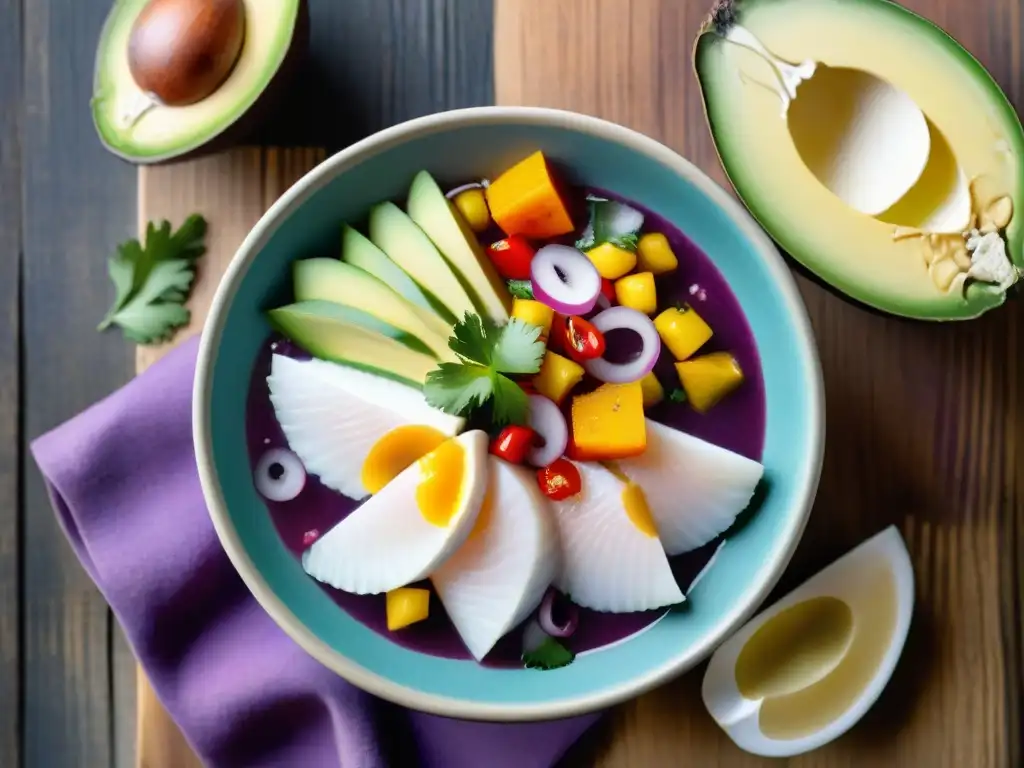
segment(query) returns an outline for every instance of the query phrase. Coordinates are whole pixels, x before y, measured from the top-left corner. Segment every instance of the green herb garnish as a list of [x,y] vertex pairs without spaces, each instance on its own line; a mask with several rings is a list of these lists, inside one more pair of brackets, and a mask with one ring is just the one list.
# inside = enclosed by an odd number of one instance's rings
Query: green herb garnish
[[442,363],[427,375],[424,392],[428,404],[452,415],[466,416],[488,403],[491,407],[491,421],[497,426],[528,423],[529,399],[521,387],[505,374],[533,374],[539,371],[546,346],[539,340],[542,328],[514,318],[500,328],[490,320],[468,312],[464,319],[455,325],[454,334],[449,340],[449,346],[461,359],[456,363]]
[[184,306],[195,276],[195,262],[206,250],[203,241],[208,225],[202,216],[193,213],[173,234],[169,221],[147,224],[144,246],[135,238],[118,245],[118,254],[108,261],[108,272],[116,293],[113,305],[97,329],[101,331],[112,325],[120,326],[125,337],[139,344],[150,344],[165,340],[177,329],[190,321],[190,311]]
[[639,234],[645,217],[637,210],[623,203],[588,194],[589,219],[588,224],[575,246],[578,250],[587,251],[605,243],[610,243],[619,248],[633,252],[638,248]]
[[672,402],[679,403],[683,403],[687,401],[687,397],[685,391],[681,388],[676,388],[670,393],[669,398]]
[[552,670],[572,664],[576,655],[569,650],[554,638],[548,636],[537,648],[531,651],[525,651],[522,655],[522,661],[526,669]]
[[507,286],[512,296],[521,299],[533,300],[535,298],[533,291],[531,280],[512,279],[507,280]]

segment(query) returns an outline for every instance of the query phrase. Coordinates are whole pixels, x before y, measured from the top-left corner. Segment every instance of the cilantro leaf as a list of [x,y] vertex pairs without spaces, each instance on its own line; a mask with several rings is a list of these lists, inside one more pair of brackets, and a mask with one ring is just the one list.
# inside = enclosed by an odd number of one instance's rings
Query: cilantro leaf
[[522,662],[527,669],[551,670],[566,666],[574,661],[575,655],[553,637],[547,637],[536,649],[522,653]]
[[493,373],[486,367],[471,364],[451,363],[441,363],[437,369],[428,373],[425,381],[424,392],[428,404],[452,415],[464,415],[483,405],[491,397],[494,387]]
[[508,289],[514,297],[527,300],[534,300],[534,295],[531,281],[526,279],[509,279],[507,282]]
[[149,222],[146,228],[144,247],[136,238],[119,245],[117,255],[108,261],[108,273],[115,289],[115,297],[111,308],[98,327],[100,331],[117,324],[128,339],[140,344],[149,344],[165,340],[176,329],[188,323],[191,314],[183,304],[190,292],[195,275],[195,262],[205,251],[204,239],[207,225],[203,216],[195,214],[187,218],[177,231],[172,232],[170,222],[162,221],[159,225]]
[[669,398],[673,403],[683,403],[687,401],[687,397],[685,391],[681,388],[676,388],[670,393]]
[[538,372],[545,352],[545,345],[539,339],[543,329],[539,326],[527,323],[517,318],[512,318],[507,325],[503,327],[490,353],[490,361],[495,370],[502,373],[519,374],[532,374]]
[[456,363],[442,363],[425,378],[424,393],[428,404],[452,415],[465,416],[489,403],[491,407],[490,417],[494,425],[524,424],[528,421],[529,403],[527,396],[517,383],[503,374],[531,374],[539,372],[546,346],[539,339],[542,328],[514,318],[500,328],[492,321],[467,312],[463,320],[456,323],[448,345],[461,359]]
[[644,215],[639,211],[623,203],[588,194],[589,222],[574,246],[579,250],[587,251],[605,243],[609,243],[624,250],[635,251],[637,247],[639,238],[638,234],[644,222]]

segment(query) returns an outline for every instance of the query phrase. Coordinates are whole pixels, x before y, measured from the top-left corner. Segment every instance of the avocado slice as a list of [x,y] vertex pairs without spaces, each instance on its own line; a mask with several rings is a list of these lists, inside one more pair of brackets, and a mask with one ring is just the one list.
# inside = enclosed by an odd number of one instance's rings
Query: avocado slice
[[409,302],[423,310],[434,312],[434,308],[424,293],[411,278],[363,234],[350,225],[344,225],[342,237],[342,260],[369,273],[390,287]]
[[271,310],[267,314],[270,324],[279,332],[315,357],[380,375],[421,389],[428,372],[436,367],[437,361],[433,356],[412,349],[397,339],[355,323],[344,308],[329,302],[309,301],[295,303]]
[[408,215],[392,202],[384,202],[376,205],[371,209],[369,217],[369,234],[371,241],[414,280],[443,319],[453,323],[467,313],[476,313],[476,309],[466,290],[430,239]]
[[[720,0],[701,28],[694,47],[694,66],[703,96],[707,120],[723,167],[742,202],[779,245],[819,279],[859,302],[888,313],[924,320],[972,319],[1004,302],[1007,288],[1024,266],[1024,224],[1016,213],[1024,202],[1024,131],[1009,101],[979,62],[934,24],[887,0]],[[1004,242],[1010,279],[999,284],[966,274],[974,270],[963,234],[933,235],[914,229],[926,217],[911,210],[929,195],[916,191],[876,218],[851,210],[821,184],[801,160],[781,113],[777,79],[763,57],[725,38],[736,24],[751,34],[773,55],[788,62],[814,61],[827,66],[867,70],[910,95],[926,115],[933,138],[933,154],[919,184],[936,181],[950,153],[969,182],[974,225],[996,231]]]
[[[276,0],[272,2],[244,1],[240,19],[245,29],[215,35],[198,43],[188,21],[194,12],[187,3],[201,5],[208,0],[115,0],[101,31],[96,57],[91,108],[95,128],[104,146],[115,155],[137,164],[160,163],[228,146],[241,139],[260,122],[257,113],[272,106],[305,48],[308,20],[306,0]],[[189,99],[188,89],[160,89],[168,102],[161,102],[152,89],[159,77],[144,77],[138,61],[162,62],[171,73],[183,51],[219,66],[218,57],[224,60],[216,46],[237,46],[240,33],[242,43],[237,51],[229,49],[225,76],[198,94],[198,100]],[[152,35],[139,35],[145,13],[154,17]],[[137,52],[142,45],[154,47],[147,58],[140,59]],[[152,13],[160,5],[169,7],[161,14]],[[202,50],[188,48],[202,44]],[[196,65],[197,73],[205,67]]]
[[293,262],[293,289],[296,302],[325,301],[356,309],[416,339],[429,349],[431,354],[442,360],[457,361],[457,356],[448,348],[448,340],[453,328],[434,314],[411,305],[384,283],[357,267],[332,258],[310,258]]
[[409,191],[406,207],[408,215],[430,238],[469,291],[479,313],[502,325],[508,322],[511,309],[511,297],[504,282],[484,253],[476,236],[460,212],[446,197],[430,173],[424,170],[415,176]]

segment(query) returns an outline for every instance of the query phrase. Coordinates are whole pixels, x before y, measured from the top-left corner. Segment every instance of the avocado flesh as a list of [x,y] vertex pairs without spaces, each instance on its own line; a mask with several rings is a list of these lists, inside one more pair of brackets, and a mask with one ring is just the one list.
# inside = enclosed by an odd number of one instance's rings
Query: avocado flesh
[[346,263],[364,270],[390,287],[409,302],[421,309],[432,312],[433,308],[430,302],[414,281],[383,252],[365,236],[353,227],[345,225],[343,229],[341,259]]
[[392,202],[383,202],[373,207],[369,216],[369,233],[371,241],[412,278],[443,317],[453,323],[463,318],[466,313],[476,313],[476,309],[465,288],[431,240],[407,214]]
[[155,105],[138,114],[146,98],[134,81],[128,68],[127,49],[132,24],[149,0],[115,0],[102,30],[98,47],[91,107],[95,126],[105,146],[125,159],[141,163],[157,162],[189,153],[210,142],[236,123],[258,100],[279,70],[290,48],[299,18],[302,0],[245,0],[245,25],[244,40],[239,58],[224,83],[208,97],[192,105],[175,107]]
[[309,258],[293,263],[293,288],[296,301],[325,301],[359,310],[413,337],[430,349],[432,354],[439,359],[453,361],[458,360],[448,346],[451,327],[432,313],[420,310],[406,301],[385,284],[359,268],[333,258]]
[[428,372],[436,367],[436,360],[433,356],[416,351],[392,338],[348,321],[331,306],[324,307],[322,302],[299,302],[271,310],[267,314],[270,324],[279,332],[315,357],[380,375],[421,389]]
[[425,170],[416,175],[410,189],[406,206],[409,217],[425,232],[467,287],[478,311],[500,325],[508,323],[511,307],[511,297],[504,282],[484,253],[477,238],[462,215],[446,197],[432,176]]
[[[740,198],[769,234],[798,261],[826,282],[859,301],[883,311],[912,318],[938,320],[969,319],[1003,303],[1006,294],[994,285],[973,281],[945,292],[929,275],[921,237],[894,240],[895,224],[854,212],[820,184],[802,162],[787,129],[770,69],[761,57],[721,38],[710,24],[697,39],[693,61],[703,94],[709,123],[723,166]],[[901,7],[879,0],[743,0],[734,4],[737,21],[777,57],[794,63],[810,59],[829,66],[864,69],[908,92],[949,145],[981,204],[1009,195],[1015,213],[1005,231],[1008,257],[1019,267],[1024,265],[1024,233],[1018,213],[1024,200],[1024,177],[1020,166],[1024,148],[1024,132],[1009,102],[979,63],[936,26]]]

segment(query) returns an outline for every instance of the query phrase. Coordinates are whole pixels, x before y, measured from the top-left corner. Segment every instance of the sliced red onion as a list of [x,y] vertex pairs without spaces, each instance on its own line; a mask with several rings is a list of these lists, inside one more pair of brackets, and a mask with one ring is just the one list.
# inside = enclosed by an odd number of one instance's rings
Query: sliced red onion
[[597,298],[595,305],[599,309],[603,310],[607,309],[611,307],[611,302],[606,295],[602,291]]
[[551,243],[538,250],[531,262],[531,278],[535,298],[563,315],[582,315],[591,311],[601,293],[601,277],[593,263],[583,253],[570,246]]
[[262,496],[271,501],[282,502],[289,501],[297,497],[304,488],[306,480],[306,472],[302,463],[294,453],[284,448],[273,448],[268,450],[260,457],[254,472],[254,482],[257,490]]
[[445,198],[452,199],[463,192],[472,189],[485,189],[489,186],[489,182],[486,178],[478,182],[471,182],[457,187],[446,193]]
[[530,395],[529,426],[544,443],[536,445],[529,450],[526,457],[527,463],[540,468],[546,467],[564,454],[568,444],[568,428],[563,413],[553,401],[543,395]]
[[585,361],[583,365],[589,374],[604,382],[616,384],[638,381],[653,369],[659,357],[661,349],[660,337],[651,319],[639,311],[623,306],[615,306],[603,311],[590,320],[596,329],[607,335],[611,330],[620,329],[631,330],[639,335],[643,346],[639,355],[626,363],[613,363],[602,357]]
[[554,618],[554,608],[556,597],[556,590],[549,589],[544,598],[538,613],[539,626],[550,636],[558,638],[565,638],[571,636],[575,631],[578,625],[579,613],[578,607],[573,603],[569,602],[569,615],[564,625],[557,624]]

